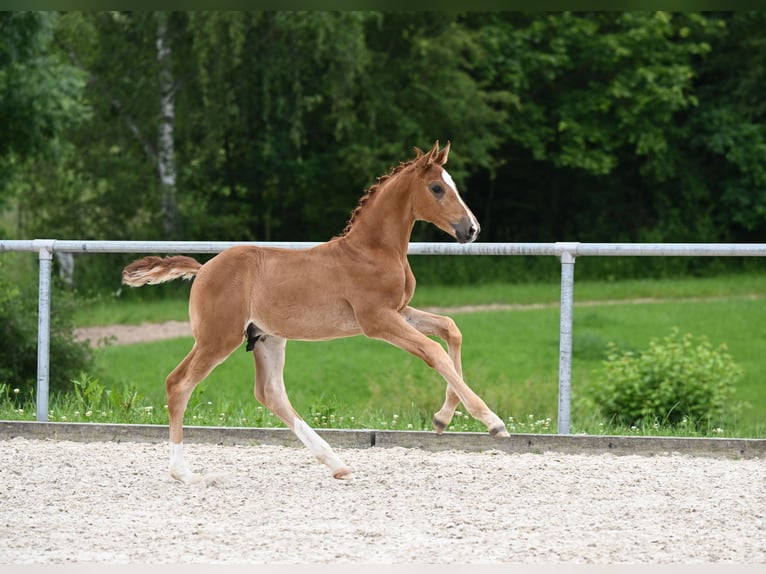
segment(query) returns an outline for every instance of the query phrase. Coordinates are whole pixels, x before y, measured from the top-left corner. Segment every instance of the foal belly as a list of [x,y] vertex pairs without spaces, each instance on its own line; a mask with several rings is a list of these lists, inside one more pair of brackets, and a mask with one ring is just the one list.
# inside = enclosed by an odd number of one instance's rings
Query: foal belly
[[266,332],[283,338],[295,340],[322,340],[346,337],[357,335],[362,332],[354,317],[351,307],[344,302],[327,302],[322,304],[306,302],[283,302],[258,307],[257,317],[253,317],[253,322]]

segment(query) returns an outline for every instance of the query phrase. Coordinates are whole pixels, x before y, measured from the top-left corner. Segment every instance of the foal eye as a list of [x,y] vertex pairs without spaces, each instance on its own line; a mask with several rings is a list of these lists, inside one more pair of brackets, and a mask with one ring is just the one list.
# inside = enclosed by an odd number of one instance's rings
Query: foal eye
[[441,184],[437,183],[431,183],[429,186],[429,190],[437,197],[441,197],[444,193],[444,189]]

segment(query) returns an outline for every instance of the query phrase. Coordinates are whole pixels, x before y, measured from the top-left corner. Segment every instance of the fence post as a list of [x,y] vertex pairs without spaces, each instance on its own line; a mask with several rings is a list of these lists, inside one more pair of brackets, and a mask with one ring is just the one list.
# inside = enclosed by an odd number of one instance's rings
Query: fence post
[[54,240],[35,240],[39,259],[38,327],[37,378],[36,409],[36,420],[42,422],[48,421],[49,389],[49,365],[50,331],[51,276]]
[[572,357],[572,337],[574,286],[574,264],[578,243],[562,242],[555,243],[555,249],[561,260],[561,291],[560,314],[560,340],[559,363],[559,397],[557,430],[558,434],[569,434],[571,418],[571,379]]

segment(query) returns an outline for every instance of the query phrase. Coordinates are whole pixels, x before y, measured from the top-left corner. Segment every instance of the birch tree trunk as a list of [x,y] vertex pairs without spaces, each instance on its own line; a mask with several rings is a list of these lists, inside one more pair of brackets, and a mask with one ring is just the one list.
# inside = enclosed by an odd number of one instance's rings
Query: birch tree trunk
[[172,53],[168,37],[167,24],[167,14],[160,12],[157,16],[156,47],[159,76],[160,98],[160,115],[158,141],[157,164],[160,186],[160,207],[164,235],[171,240],[180,237],[180,220],[177,199],[176,172],[174,148],[175,90],[172,67]]

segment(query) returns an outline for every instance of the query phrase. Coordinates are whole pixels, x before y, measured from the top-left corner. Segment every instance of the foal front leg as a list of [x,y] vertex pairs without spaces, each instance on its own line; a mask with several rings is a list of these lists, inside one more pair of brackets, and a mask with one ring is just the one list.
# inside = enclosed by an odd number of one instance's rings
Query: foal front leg
[[[408,323],[425,335],[440,337],[447,345],[448,354],[458,375],[463,376],[461,358],[462,334],[452,318],[426,312],[407,306],[401,313]],[[433,415],[432,422],[436,434],[441,434],[450,423],[460,400],[448,382],[446,389],[446,395],[444,404],[438,412]]]
[[458,372],[449,356],[439,343],[429,338],[407,322],[403,315],[392,310],[379,310],[371,313],[357,313],[357,320],[366,336],[384,340],[422,359],[432,368],[441,374],[447,382],[449,387],[472,416],[486,425],[489,432],[495,436],[509,436],[504,423],[466,383]]
[[334,478],[340,479],[350,477],[351,471],[338,457],[327,442],[318,435],[296,412],[289,401],[284,384],[283,372],[285,360],[286,339],[269,335],[264,335],[256,343],[253,350],[256,368],[255,398],[277,415],[294,433],[320,462],[328,466]]

